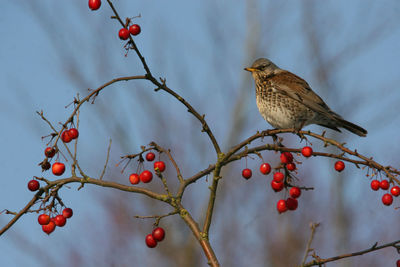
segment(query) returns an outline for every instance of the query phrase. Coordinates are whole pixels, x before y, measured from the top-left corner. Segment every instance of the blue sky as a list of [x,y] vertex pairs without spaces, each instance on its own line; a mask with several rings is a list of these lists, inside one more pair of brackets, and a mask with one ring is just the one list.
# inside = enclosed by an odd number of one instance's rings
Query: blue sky
[[[360,152],[369,155],[382,164],[399,166],[398,153],[400,146],[398,141],[399,119],[398,115],[400,54],[399,2],[394,0],[371,1],[365,6],[363,1],[328,1],[318,5],[316,1],[282,2],[235,1],[172,2],[154,1],[113,1],[123,17],[141,15],[136,21],[142,26],[142,33],[135,39],[156,77],[166,77],[168,85],[189,101],[201,113],[205,113],[211,127],[225,148],[232,146],[227,140],[240,140],[268,127],[255,107],[253,82],[243,68],[259,57],[268,57],[281,67],[291,71],[306,79],[331,108],[347,119],[363,126],[369,133],[367,138],[359,138],[347,133],[335,136]],[[105,1],[98,12],[90,12],[85,1],[72,1],[63,3],[51,1],[3,1],[0,22],[1,47],[0,52],[0,115],[2,150],[0,154],[1,180],[1,209],[20,210],[33,196],[25,187],[33,175],[42,175],[37,165],[42,160],[45,143],[41,138],[49,133],[48,126],[34,113],[40,109],[56,125],[66,119],[72,111],[72,107],[65,108],[77,93],[84,96],[89,88],[95,88],[115,77],[144,74],[139,62],[131,51],[125,58],[124,44],[117,36],[120,25],[110,18],[111,12]],[[179,103],[163,92],[153,93],[153,86],[143,81],[112,85],[98,97],[94,105],[87,104],[82,108],[79,147],[81,163],[92,177],[98,175],[102,169],[109,138],[113,139],[112,157],[108,173],[113,175],[121,171],[114,166],[121,154],[138,152],[140,146],[154,140],[174,150],[187,176],[207,166],[216,158],[205,135],[199,132],[200,127]],[[47,237],[41,231],[33,214],[26,215],[0,239],[0,261],[2,266],[43,266],[43,261],[34,256],[36,252],[19,250],[18,236],[22,236],[28,245],[51,247],[53,255],[61,255],[78,241],[92,254],[96,251],[80,230],[87,216],[101,221],[107,213],[99,206],[99,195],[119,194],[91,187],[84,192],[75,190],[76,186],[63,190],[63,199],[75,210],[75,216],[68,222],[67,227]],[[367,246],[368,242],[384,240],[388,242],[395,240],[381,232],[367,240],[362,238],[372,227],[391,227],[399,218],[398,212],[391,208],[383,209],[378,194],[370,192],[365,176],[353,167],[348,167],[344,198],[352,210],[360,209],[363,214],[354,218],[356,240]],[[318,188],[310,199],[317,209],[323,210],[330,202],[324,195],[333,195],[332,179],[342,179],[332,175],[325,179],[318,179],[318,175],[332,164],[325,160],[319,160],[313,165],[316,169],[310,182]],[[311,33],[316,27],[324,62],[332,62],[332,67],[328,69],[329,83],[320,81],[317,56],[313,51],[307,37],[307,28]],[[257,191],[249,204],[238,208],[238,212],[254,211],[245,220],[237,222],[241,227],[254,223],[251,218],[265,218],[256,204],[267,198]],[[243,118],[240,128],[232,130],[232,113],[239,96],[243,96],[237,117]],[[221,206],[244,189],[235,183],[225,183],[224,190],[232,193],[222,201]],[[346,47],[361,40],[365,46],[359,44],[338,61],[336,57]],[[300,19],[308,10],[303,3],[312,3],[314,15],[309,21]],[[140,236],[133,246],[145,254],[149,252],[142,245]],[[330,246],[320,246],[326,257],[336,253]],[[204,187],[190,192],[195,196],[205,194],[208,190]],[[3,226],[11,217],[1,214],[0,222]],[[309,219],[323,220],[326,214],[322,212]],[[217,251],[223,254],[223,246],[214,239]],[[124,174],[113,178],[120,182],[125,181]],[[216,216],[216,227],[225,223]],[[298,146],[297,139],[290,139],[289,143]],[[308,128],[321,133],[317,125]],[[372,223],[368,225],[360,223],[367,218]],[[242,162],[233,166],[237,169],[243,168]],[[274,206],[273,202],[267,209],[272,212]],[[192,207],[197,213],[203,207]],[[138,262],[151,263],[139,257]],[[400,236],[400,232],[394,228],[395,236]],[[229,262],[222,254],[221,262]],[[58,259],[49,255],[50,262]],[[359,202],[368,198],[368,204]],[[105,231],[99,223],[99,232]],[[388,256],[392,263],[393,253]]]

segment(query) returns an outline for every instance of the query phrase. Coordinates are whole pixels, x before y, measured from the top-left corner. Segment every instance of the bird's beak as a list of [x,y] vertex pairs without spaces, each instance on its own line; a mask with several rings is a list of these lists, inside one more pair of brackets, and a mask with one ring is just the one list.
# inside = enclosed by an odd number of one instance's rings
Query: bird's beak
[[244,70],[251,72],[253,72],[257,70],[258,69],[252,68],[244,68]]

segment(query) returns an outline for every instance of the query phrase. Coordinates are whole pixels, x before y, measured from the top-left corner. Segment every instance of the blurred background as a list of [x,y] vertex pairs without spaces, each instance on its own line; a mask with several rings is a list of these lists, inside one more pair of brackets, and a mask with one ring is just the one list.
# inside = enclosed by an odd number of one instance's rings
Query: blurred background
[[[257,131],[272,128],[259,115],[255,102],[255,91],[251,75],[242,69],[260,57],[268,57],[279,66],[302,76],[335,112],[369,130],[366,139],[346,132],[340,134],[327,130],[327,136],[338,140],[383,164],[399,168],[398,150],[400,79],[400,2],[395,0],[315,1],[157,1],[113,1],[122,18],[142,15],[133,22],[141,25],[142,33],[134,38],[155,77],[166,77],[168,85],[206,116],[209,125],[225,151]],[[140,62],[132,51],[125,57],[124,42],[118,39],[119,22],[110,19],[112,12],[105,0],[97,12],[90,11],[86,1],[2,1],[2,15],[0,19],[0,106],[1,142],[0,165],[2,172],[0,191],[1,210],[19,211],[34,195],[27,189],[27,182],[34,176],[56,179],[50,172],[42,173],[38,166],[48,139],[40,139],[52,132],[35,112],[42,110],[51,122],[59,127],[71,114],[73,107],[68,105],[76,95],[85,96],[90,88],[94,89],[116,77],[145,74]],[[210,236],[210,240],[222,266],[295,266],[301,263],[310,233],[309,222],[320,222],[312,246],[318,256],[325,258],[369,248],[376,242],[385,243],[400,239],[398,199],[388,208],[381,203],[382,191],[372,192],[366,169],[362,170],[348,164],[341,174],[336,173],[333,168],[334,160],[326,158],[298,159],[298,184],[316,188],[301,195],[298,210],[279,215],[275,207],[278,200],[287,196],[284,192],[274,193],[269,185],[270,176],[262,176],[258,171],[261,160],[256,156],[247,160],[247,166],[253,169],[253,177],[247,182],[241,176],[241,171],[246,165],[246,160],[237,161],[223,169]],[[89,185],[77,192],[78,184],[59,190],[64,203],[75,212],[64,228],[58,228],[48,237],[37,223],[37,214],[26,214],[0,238],[0,266],[207,266],[206,260],[200,247],[187,227],[178,216],[166,217],[160,224],[167,231],[165,240],[154,249],[147,248],[143,239],[152,229],[153,220],[134,219],[134,215],[164,214],[172,211],[168,206],[143,196]],[[78,160],[88,175],[98,177],[104,165],[109,139],[113,140],[109,164],[104,179],[127,184],[129,174],[136,170],[136,163],[131,163],[124,173],[116,165],[122,155],[135,153],[152,141],[170,149],[186,178],[207,167],[217,159],[212,146],[200,125],[180,103],[162,91],[154,92],[154,86],[145,81],[115,83],[101,92],[94,104],[86,103],[81,109],[78,148]],[[203,222],[209,193],[210,179],[203,178],[188,188],[182,202],[197,221]],[[393,247],[376,252],[331,263],[327,266],[394,266],[399,256]],[[284,145],[300,148],[305,145],[295,136],[288,134],[284,136]],[[170,187],[176,186],[176,177],[171,164],[167,163],[167,176]],[[262,152],[264,159],[274,165],[279,162],[279,155],[273,152]],[[315,151],[339,152],[311,139]],[[161,183],[156,179],[145,187],[162,192]],[[3,227],[13,216],[0,214],[0,222]],[[323,128],[309,125],[310,130],[321,133]],[[71,169],[68,165],[63,177],[69,177]]]

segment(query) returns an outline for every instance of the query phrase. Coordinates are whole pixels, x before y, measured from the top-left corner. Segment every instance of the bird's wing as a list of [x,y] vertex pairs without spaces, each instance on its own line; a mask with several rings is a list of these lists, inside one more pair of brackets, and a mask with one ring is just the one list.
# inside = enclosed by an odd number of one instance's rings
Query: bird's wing
[[335,114],[316,93],[314,93],[307,82],[293,73],[284,70],[280,70],[280,71],[269,77],[268,79],[274,89],[285,95],[289,96],[291,98],[300,102],[309,108],[326,116]]

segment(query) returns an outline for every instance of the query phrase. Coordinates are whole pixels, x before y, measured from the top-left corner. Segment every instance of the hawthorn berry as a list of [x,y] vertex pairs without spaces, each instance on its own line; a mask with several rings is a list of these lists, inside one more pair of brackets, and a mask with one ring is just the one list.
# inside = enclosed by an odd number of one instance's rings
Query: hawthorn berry
[[306,146],[304,147],[303,147],[301,152],[304,157],[310,157],[312,155],[313,151],[311,147],[307,146]]
[[152,235],[157,242],[159,242],[163,240],[165,236],[165,232],[163,228],[162,227],[158,227],[156,228],[152,231]]
[[146,157],[146,160],[151,162],[152,161],[155,159],[155,154],[152,152],[148,152],[145,157]]
[[150,171],[146,170],[144,170],[139,176],[140,180],[144,183],[148,183],[152,180],[153,176],[153,175]]
[[49,235],[51,233],[55,230],[56,226],[56,225],[54,221],[50,221],[48,224],[44,225],[42,225],[42,229],[45,233]]
[[163,172],[166,168],[166,166],[164,162],[162,161],[157,161],[155,162],[154,163],[154,170],[158,170],[157,169],[161,172]]
[[288,198],[286,201],[286,205],[289,210],[296,210],[298,206],[298,202],[297,199],[293,198]]
[[288,163],[287,165],[286,163],[286,167],[289,171],[293,171],[297,168],[296,167],[295,163]]
[[372,180],[371,182],[371,186],[370,184],[372,190],[376,191],[379,190],[380,186],[380,182],[377,180]]
[[47,147],[44,152],[45,156],[49,158],[52,158],[55,154],[55,149],[51,147]]
[[246,168],[242,170],[242,177],[246,179],[250,179],[252,175],[252,171],[250,169]]
[[287,211],[288,208],[285,200],[281,199],[277,202],[277,209],[279,213],[283,213],[283,212]]
[[396,197],[400,195],[400,188],[399,186],[396,186],[392,187],[390,191],[392,195]]
[[44,225],[48,224],[51,220],[50,221],[50,216],[47,214],[42,214],[38,216],[38,222],[40,225]]
[[54,221],[56,225],[57,226],[59,227],[63,227],[66,223],[66,218],[62,215],[57,215],[54,220]]
[[66,219],[67,217],[67,219],[72,217],[73,215],[73,210],[70,208],[64,208],[62,212],[62,214]]
[[282,182],[277,182],[274,180],[271,181],[271,186],[274,191],[277,192],[281,191],[284,187],[284,183]]
[[384,190],[388,190],[390,186],[388,180],[382,180],[380,183],[380,188]]
[[65,143],[69,143],[72,139],[73,138],[69,135],[69,131],[67,130],[66,130],[62,132],[61,136],[61,140]]
[[289,152],[282,152],[280,156],[280,158],[281,162],[286,164],[294,162],[293,161],[293,155]]
[[274,172],[273,179],[273,180],[277,182],[278,183],[283,182],[284,178],[284,174],[280,172],[276,172],[275,174]]
[[400,267],[400,259],[396,261],[396,266],[399,267]]
[[137,24],[134,24],[130,26],[129,29],[130,34],[134,35],[134,36],[138,35],[141,31],[141,27]]
[[265,175],[267,175],[271,172],[271,168],[270,164],[266,163],[262,163],[260,167],[260,172]]
[[64,173],[65,169],[65,165],[63,163],[59,162],[55,162],[52,166],[52,170],[53,174],[57,176],[61,176]]
[[149,235],[146,235],[145,241],[146,245],[150,248],[152,248],[156,247],[157,243],[157,242],[153,236],[152,234],[147,234]]
[[382,201],[384,205],[388,206],[392,204],[393,200],[393,199],[392,195],[391,195],[387,193],[382,196]]
[[334,166],[335,170],[339,172],[343,171],[345,167],[345,165],[343,161],[337,161]]
[[292,187],[289,192],[289,193],[292,198],[296,198],[300,197],[301,193],[301,192],[300,188],[296,187]]
[[74,139],[78,138],[79,134],[79,132],[76,128],[72,128],[68,130],[68,135],[73,139]]
[[30,180],[28,183],[28,189],[31,191],[37,191],[39,189],[40,185],[38,181],[36,180]]
[[98,10],[100,8],[101,4],[101,0],[89,0],[88,3],[89,8],[94,11],[94,10]]
[[126,40],[128,39],[130,34],[128,29],[124,28],[123,28],[119,30],[119,38],[122,40]]
[[129,180],[131,184],[138,184],[140,181],[139,175],[135,173],[133,173],[129,176]]

